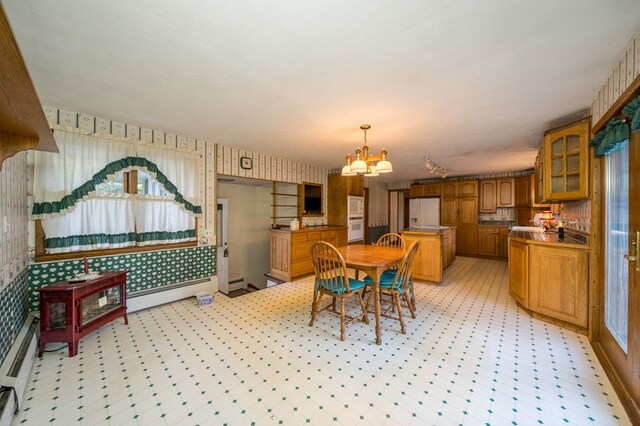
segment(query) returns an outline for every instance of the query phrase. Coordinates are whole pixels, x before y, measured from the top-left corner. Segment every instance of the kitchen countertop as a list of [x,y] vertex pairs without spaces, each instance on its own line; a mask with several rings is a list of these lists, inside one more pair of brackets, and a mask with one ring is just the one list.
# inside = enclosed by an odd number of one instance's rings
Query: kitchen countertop
[[588,248],[589,244],[589,237],[585,235],[572,231],[566,230],[565,233],[564,239],[560,240],[558,233],[554,231],[545,234],[542,230],[535,227],[524,227],[514,226],[509,234],[509,238],[515,238],[537,243],[545,243],[564,244],[580,246],[583,248]]
[[515,225],[515,221],[501,220],[479,220],[479,225],[501,226],[513,226]]
[[291,229],[289,226],[282,226],[279,228],[271,228],[272,232],[273,231],[298,232],[304,232],[313,231],[320,230],[318,231],[327,230],[343,230],[348,228],[344,225],[314,225],[312,226],[306,226],[297,230],[293,231]]
[[407,228],[399,232],[402,233],[416,233],[433,234],[437,235],[442,234],[442,232],[455,227],[445,226],[428,226],[430,227],[414,228]]

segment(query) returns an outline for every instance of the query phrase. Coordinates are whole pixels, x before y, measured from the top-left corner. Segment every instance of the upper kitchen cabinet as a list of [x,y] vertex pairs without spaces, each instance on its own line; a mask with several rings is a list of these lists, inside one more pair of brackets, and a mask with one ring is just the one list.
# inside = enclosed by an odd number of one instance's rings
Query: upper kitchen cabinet
[[410,184],[410,198],[433,197],[442,195],[442,185],[439,183],[430,183],[426,184]]
[[497,208],[514,207],[515,203],[515,178],[505,178],[501,179],[481,180],[479,184],[480,200],[480,204],[479,211],[482,213],[491,213],[496,212]]
[[544,163],[543,170],[545,199],[549,201],[561,201],[583,199],[588,198],[588,152],[589,130],[589,119],[584,119],[560,128],[547,131],[544,138]]
[[51,152],[58,152],[56,144],[31,80],[3,10],[0,6],[0,8],[0,70],[0,171],[3,161],[21,151],[32,149]]

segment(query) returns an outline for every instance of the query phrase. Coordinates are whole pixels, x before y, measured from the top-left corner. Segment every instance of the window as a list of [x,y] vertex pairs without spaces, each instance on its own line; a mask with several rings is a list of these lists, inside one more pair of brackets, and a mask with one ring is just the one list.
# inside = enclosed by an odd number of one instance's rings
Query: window
[[39,219],[36,224],[36,260],[50,260],[63,257],[77,257],[79,253],[85,254],[99,250],[137,251],[143,246],[196,245],[196,218],[202,209],[195,203],[199,176],[197,154],[165,150],[155,147],[136,147],[132,144],[63,132],[55,132],[60,154],[36,155],[34,165],[34,218]]

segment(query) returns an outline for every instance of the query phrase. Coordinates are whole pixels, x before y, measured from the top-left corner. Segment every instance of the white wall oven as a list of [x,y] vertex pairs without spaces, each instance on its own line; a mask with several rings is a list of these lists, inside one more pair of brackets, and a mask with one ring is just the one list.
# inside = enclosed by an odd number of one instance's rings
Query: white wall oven
[[351,242],[362,241],[364,238],[364,197],[350,196],[348,198],[348,241]]

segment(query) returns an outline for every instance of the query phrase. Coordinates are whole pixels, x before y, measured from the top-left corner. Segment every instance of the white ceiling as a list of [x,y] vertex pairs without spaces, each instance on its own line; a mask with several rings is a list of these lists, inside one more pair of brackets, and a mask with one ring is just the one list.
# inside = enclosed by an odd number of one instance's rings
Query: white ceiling
[[421,161],[425,155],[449,170],[450,176],[520,170],[532,167],[538,145],[546,129],[584,116],[598,91],[640,27],[640,3],[636,0],[484,0],[387,0],[250,0],[213,0],[75,1],[2,0],[42,103],[249,150],[331,168],[340,168],[346,155],[362,144],[361,124],[372,124],[368,139],[372,152],[386,147],[395,172],[378,178],[386,182],[430,178]]

